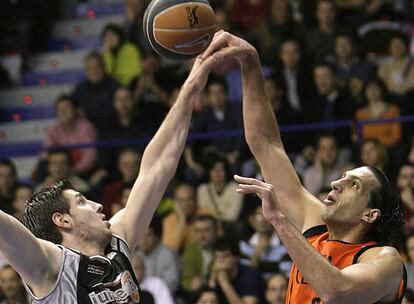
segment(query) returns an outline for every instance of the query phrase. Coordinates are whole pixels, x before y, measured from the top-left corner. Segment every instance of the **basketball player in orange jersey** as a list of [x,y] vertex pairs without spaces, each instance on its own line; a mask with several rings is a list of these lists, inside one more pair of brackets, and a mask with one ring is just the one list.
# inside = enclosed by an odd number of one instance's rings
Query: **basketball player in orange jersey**
[[216,62],[214,55],[205,60],[197,59],[189,76],[183,86],[175,103],[159,129],[144,151],[139,175],[131,191],[125,207],[107,222],[102,212],[102,205],[87,199],[67,182],[58,182],[34,195],[27,203],[22,219],[23,225],[16,219],[0,211],[0,249],[14,269],[21,275],[32,298],[32,303],[63,304],[103,304],[116,303],[131,304],[140,302],[140,293],[130,259],[130,253],[134,251],[138,241],[145,232],[169,182],[174,174],[186,141],[194,102],[200,95],[206,83],[210,71]]
[[327,303],[399,303],[402,299],[406,277],[402,259],[396,249],[390,246],[400,230],[402,221],[400,209],[401,200],[397,190],[391,185],[385,175],[375,168],[361,167],[347,172],[338,180],[331,183],[332,190],[323,203],[308,192],[301,184],[284,150],[277,124],[270,102],[265,93],[263,76],[257,52],[253,47],[244,40],[222,31],[217,33],[205,56],[215,53],[219,61],[227,60],[233,58],[237,60],[242,71],[243,87],[243,109],[246,140],[260,166],[266,182],[235,176],[236,181],[240,183],[238,191],[242,193],[257,193],[262,200],[263,213],[272,224],[286,247],[294,263],[287,292],[286,303],[304,304]]

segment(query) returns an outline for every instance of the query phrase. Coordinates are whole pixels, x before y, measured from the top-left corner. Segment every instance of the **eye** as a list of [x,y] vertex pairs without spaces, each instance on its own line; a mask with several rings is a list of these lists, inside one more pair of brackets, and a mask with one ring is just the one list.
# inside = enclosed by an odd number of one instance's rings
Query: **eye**
[[359,189],[359,184],[358,183],[354,181],[353,183],[352,181],[352,187],[356,189]]

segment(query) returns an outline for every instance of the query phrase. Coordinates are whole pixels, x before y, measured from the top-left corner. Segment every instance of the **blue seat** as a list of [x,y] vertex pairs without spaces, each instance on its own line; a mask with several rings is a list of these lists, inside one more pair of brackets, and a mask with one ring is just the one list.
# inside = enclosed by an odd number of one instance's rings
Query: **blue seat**
[[60,37],[52,38],[49,42],[49,51],[63,51],[67,50],[88,49],[99,49],[101,46],[101,41],[99,36],[94,35],[92,36],[88,36],[66,37]]
[[84,17],[88,18],[92,18],[96,17],[113,15],[120,14],[124,14],[126,6],[125,3],[108,3],[100,2],[98,3],[84,3],[78,4],[74,6],[70,15],[71,17],[78,18]]
[[37,106],[27,105],[23,107],[0,107],[0,121],[5,122],[20,120],[47,119],[56,118],[56,115],[54,106]]
[[34,72],[29,72],[23,75],[23,85],[26,86],[42,85],[51,84],[57,85],[58,84],[75,84],[79,82],[84,79],[84,70],[62,70],[60,71],[56,71]]

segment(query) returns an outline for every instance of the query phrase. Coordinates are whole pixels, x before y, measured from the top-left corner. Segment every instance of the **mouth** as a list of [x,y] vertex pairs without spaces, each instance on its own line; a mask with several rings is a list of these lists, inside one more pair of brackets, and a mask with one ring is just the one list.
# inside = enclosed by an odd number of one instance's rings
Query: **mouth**
[[108,229],[111,227],[111,223],[110,225],[109,221],[104,221],[104,222]]
[[334,193],[330,192],[327,197],[324,201],[324,204],[329,206],[335,204],[336,200],[336,199],[333,194]]

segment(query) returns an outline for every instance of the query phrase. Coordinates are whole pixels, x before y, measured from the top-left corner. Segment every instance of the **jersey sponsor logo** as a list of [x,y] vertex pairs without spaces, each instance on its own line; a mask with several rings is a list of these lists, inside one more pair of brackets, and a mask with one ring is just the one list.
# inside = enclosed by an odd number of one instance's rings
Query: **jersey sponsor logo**
[[97,293],[93,292],[89,293],[89,298],[93,304],[104,304],[111,303],[124,304],[128,304],[139,303],[140,298],[138,286],[135,283],[129,271],[124,271],[118,276],[114,282],[102,284],[105,289]]
[[89,264],[87,268],[87,272],[93,274],[100,275],[104,275],[105,271],[104,267],[99,266],[91,264]]

